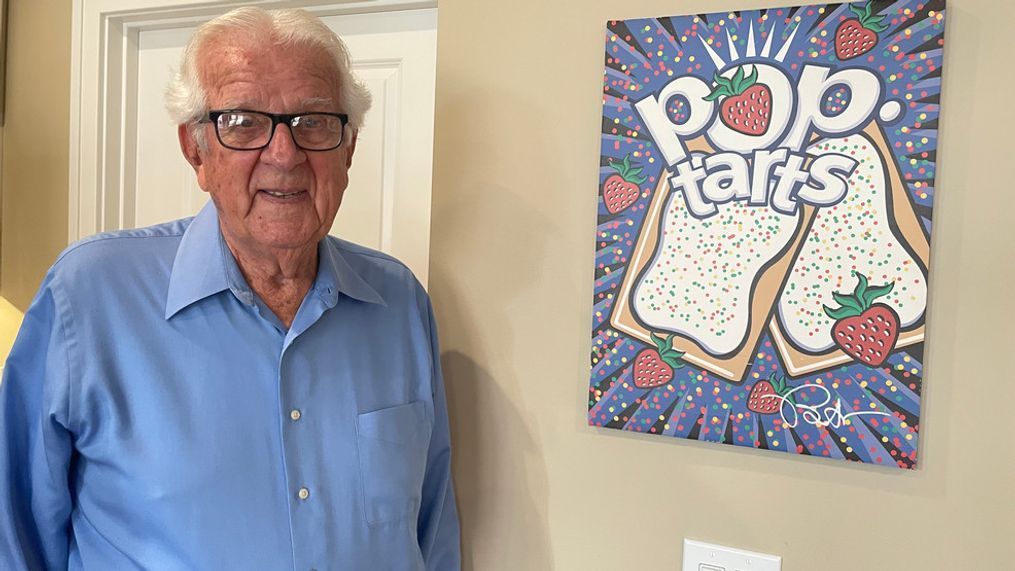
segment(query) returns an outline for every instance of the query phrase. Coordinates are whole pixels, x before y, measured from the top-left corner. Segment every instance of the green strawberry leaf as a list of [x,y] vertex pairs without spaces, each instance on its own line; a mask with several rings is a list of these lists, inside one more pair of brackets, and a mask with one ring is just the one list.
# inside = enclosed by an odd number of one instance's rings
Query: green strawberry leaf
[[667,351],[671,346],[672,338],[672,334],[669,339],[669,342],[665,339],[658,335],[657,336],[654,332],[650,334],[651,339],[656,346],[657,352],[661,355]]
[[739,95],[743,92],[742,85],[744,78],[744,67],[738,67],[731,81],[732,85],[732,90],[735,95]]
[[[865,275],[855,271],[855,276],[858,281],[858,283],[853,292],[854,299],[859,300],[863,300],[863,297],[868,288],[869,282]],[[866,306],[861,306],[861,309],[866,309]]]
[[643,169],[640,167],[631,169],[623,176],[624,180],[630,182],[634,182],[639,185],[646,181],[647,177],[640,174]]
[[722,97],[727,97],[733,95],[733,93],[729,87],[724,85],[718,85],[711,93],[703,98],[703,100],[710,101],[715,101]]
[[624,172],[622,164],[618,164],[618,163],[611,159],[608,162],[609,166],[623,176]]
[[857,18],[861,18],[863,15],[863,11],[860,9],[849,3],[848,7],[849,11],[853,13]]
[[630,155],[626,155],[620,164],[610,158],[609,162],[609,166],[618,172],[624,180],[631,180],[630,177],[632,173],[632,164],[630,160]]
[[888,26],[882,22],[887,18],[883,15],[873,15],[861,19],[860,22],[862,27],[877,32],[884,31]]
[[717,85],[726,87],[728,88],[732,88],[732,80],[721,75],[717,72],[715,72],[713,78]]
[[751,73],[746,76],[740,86],[741,93],[751,87],[757,83],[758,75],[757,67],[753,66]]
[[849,307],[842,307],[834,309],[824,304],[823,308],[825,313],[832,319],[836,321],[861,314],[861,312]]
[[859,300],[850,295],[841,294],[836,292],[832,292],[832,298],[842,306],[850,308],[856,312],[857,314],[862,313],[863,309]]
[[[662,360],[673,368],[675,369],[682,368],[684,365],[681,358],[686,354],[671,348],[660,354],[662,359]],[[672,335],[669,339],[672,340]]]
[[883,286],[869,288],[865,294],[864,299],[864,308],[870,307],[874,300],[878,298],[886,295],[894,289],[895,284],[894,280]]
[[872,9],[872,2],[868,1],[864,6],[861,19],[866,20],[871,17]]
[[778,375],[771,378],[770,381],[777,394],[796,407],[796,403],[792,395],[787,396],[791,389],[788,385],[787,379],[782,375]]

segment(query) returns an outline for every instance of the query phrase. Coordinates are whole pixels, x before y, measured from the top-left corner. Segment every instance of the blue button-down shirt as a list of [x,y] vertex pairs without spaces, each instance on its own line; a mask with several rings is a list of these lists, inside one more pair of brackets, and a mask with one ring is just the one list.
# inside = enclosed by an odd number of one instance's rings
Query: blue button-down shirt
[[459,528],[451,482],[448,422],[432,310],[426,293],[405,267],[388,256],[329,237],[319,243],[318,276],[287,330],[250,289],[220,235],[215,208],[209,204],[197,217],[149,228],[96,236],[68,248],[48,273],[29,311],[6,365],[0,395],[0,569],[175,570],[442,570],[459,568]]

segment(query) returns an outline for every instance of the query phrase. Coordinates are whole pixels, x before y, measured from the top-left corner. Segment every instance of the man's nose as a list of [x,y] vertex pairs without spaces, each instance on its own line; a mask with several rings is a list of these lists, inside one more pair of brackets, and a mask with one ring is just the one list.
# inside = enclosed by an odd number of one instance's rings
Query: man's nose
[[268,146],[261,151],[261,161],[288,170],[306,161],[306,152],[296,145],[291,129],[287,124],[279,123],[276,127]]

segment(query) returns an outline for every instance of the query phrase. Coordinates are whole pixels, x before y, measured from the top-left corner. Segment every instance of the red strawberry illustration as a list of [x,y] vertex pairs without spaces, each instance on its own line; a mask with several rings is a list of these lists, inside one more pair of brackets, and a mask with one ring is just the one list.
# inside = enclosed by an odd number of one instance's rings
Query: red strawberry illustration
[[664,385],[672,380],[675,369],[683,367],[681,359],[684,353],[672,348],[673,334],[664,339],[652,333],[651,338],[657,349],[645,349],[638,353],[635,359],[633,373],[635,386],[639,388],[653,388]]
[[889,26],[883,23],[886,17],[881,15],[872,16],[872,2],[867,2],[862,10],[850,4],[849,9],[856,17],[842,21],[835,32],[834,41],[836,54],[839,60],[844,61],[858,57],[871,51],[878,42],[878,33],[885,31]]
[[760,136],[767,132],[771,116],[772,94],[768,85],[757,82],[757,67],[753,68],[751,74],[745,76],[744,67],[739,67],[731,79],[715,73],[714,78],[717,85],[709,95],[703,98],[708,101],[715,101],[722,97],[726,97],[720,105],[720,119],[729,129],[748,135]]
[[873,300],[888,294],[894,287],[894,281],[880,287],[869,287],[867,277],[856,272],[858,283],[851,296],[833,292],[833,298],[842,306],[835,309],[824,305],[824,312],[835,321],[832,332],[833,341],[841,348],[859,362],[877,368],[883,363],[894,348],[899,334],[899,317],[895,310],[885,304],[872,304]]
[[640,175],[642,167],[632,168],[629,154],[619,165],[611,159],[608,165],[618,172],[610,175],[603,184],[602,189],[604,202],[608,211],[613,214],[623,211],[634,203],[641,194],[640,184],[644,183],[648,178]]
[[774,376],[769,380],[760,380],[753,385],[748,396],[747,406],[748,410],[760,414],[773,414],[779,411],[785,399],[795,405],[784,377],[780,376]]

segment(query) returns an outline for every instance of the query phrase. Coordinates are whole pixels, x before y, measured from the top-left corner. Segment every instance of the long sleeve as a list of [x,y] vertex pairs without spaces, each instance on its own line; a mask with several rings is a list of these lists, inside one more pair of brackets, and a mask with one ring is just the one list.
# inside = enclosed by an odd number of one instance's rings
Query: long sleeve
[[69,524],[72,502],[68,479],[73,449],[72,437],[68,427],[68,348],[53,292],[45,283],[25,316],[22,326],[4,369],[3,381],[0,385],[0,568],[9,571],[66,569],[68,564]]
[[423,485],[422,500],[417,531],[421,551],[428,571],[446,571],[461,569],[460,536],[459,522],[452,481],[450,439],[447,405],[439,356],[439,346],[434,316],[428,298],[426,304],[430,325],[430,335],[433,364],[433,390],[434,424],[428,453],[426,474]]

